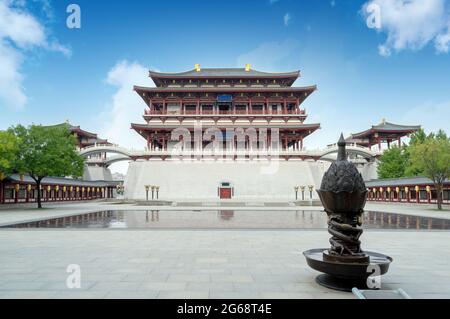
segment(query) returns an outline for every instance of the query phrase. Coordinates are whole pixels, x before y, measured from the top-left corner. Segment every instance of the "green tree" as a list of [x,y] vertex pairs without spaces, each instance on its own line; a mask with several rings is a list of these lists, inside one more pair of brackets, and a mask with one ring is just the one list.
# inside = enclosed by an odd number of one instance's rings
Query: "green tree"
[[406,147],[400,147],[394,146],[384,152],[380,158],[377,170],[379,178],[397,178],[405,176],[405,171],[409,159],[409,155],[405,148]]
[[409,145],[414,145],[422,143],[427,139],[427,136],[425,132],[421,127],[420,129],[410,135],[410,138]]
[[409,146],[405,147],[405,151],[407,159],[405,171],[404,176],[412,177],[419,176],[424,176],[423,167],[416,164],[416,162],[411,162],[411,151],[412,147],[423,143],[428,139],[426,138],[431,138],[435,135],[432,132],[427,136],[424,130],[422,128],[410,135],[410,139]]
[[42,208],[40,187],[42,179],[49,176],[60,177],[64,177],[69,176],[74,177],[78,177],[82,175],[84,166],[84,159],[80,156],[76,150],[76,139],[69,132],[68,126],[64,125],[63,126],[45,127],[38,125],[33,125],[26,127],[19,125],[10,129],[20,140],[19,154],[16,169],[21,172],[26,173],[35,181],[38,192],[37,200],[38,208]]
[[442,209],[442,198],[443,184],[446,179],[450,178],[450,139],[446,137],[445,133],[439,131],[438,134],[427,137],[427,138],[424,142],[415,144],[410,146],[410,159],[411,165],[421,169],[424,175],[432,180],[435,186],[437,193],[437,199],[438,209]]
[[4,179],[8,176],[14,172],[17,161],[18,152],[19,148],[19,142],[15,135],[9,132],[4,131],[0,131],[0,198],[3,198],[4,190]]

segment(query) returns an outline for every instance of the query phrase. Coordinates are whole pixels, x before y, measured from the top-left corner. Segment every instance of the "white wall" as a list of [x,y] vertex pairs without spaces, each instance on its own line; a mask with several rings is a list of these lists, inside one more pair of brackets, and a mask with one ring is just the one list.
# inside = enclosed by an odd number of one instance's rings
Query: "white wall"
[[358,169],[360,172],[364,180],[366,181],[379,178],[378,177],[378,173],[377,170],[378,164],[378,160],[373,161],[375,162],[371,162],[366,164],[362,167],[358,167]]
[[84,170],[83,177],[84,180],[93,181],[101,180],[104,181],[111,181],[113,180],[111,172],[108,168],[104,167],[94,166],[88,166],[86,165]]
[[[139,160],[130,163],[125,182],[125,199],[145,199],[145,185],[160,185],[160,199],[169,200],[183,199],[187,200],[204,199],[215,200],[219,199],[217,190],[221,182],[230,182],[234,187],[234,199],[254,200],[275,200],[279,199],[290,200],[295,200],[294,185],[314,185],[314,189],[319,188],[324,171],[328,168],[329,163],[309,161],[284,160],[262,161],[207,161],[149,160],[151,161]],[[305,191],[305,198],[309,198],[309,192]],[[313,190],[313,198],[317,198],[317,194]]]

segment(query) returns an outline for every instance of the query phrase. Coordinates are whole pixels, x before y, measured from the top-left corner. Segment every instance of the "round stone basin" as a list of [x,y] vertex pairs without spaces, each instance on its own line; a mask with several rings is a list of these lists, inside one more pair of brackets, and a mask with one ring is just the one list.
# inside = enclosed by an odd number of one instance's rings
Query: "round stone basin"
[[[320,284],[329,288],[345,291],[351,291],[352,287],[363,288],[368,288],[366,283],[369,276],[383,275],[388,271],[390,263],[394,260],[390,257],[379,253],[368,251],[363,252],[369,256],[370,263],[346,263],[334,261],[328,261],[323,259],[323,252],[327,250],[326,248],[320,248],[318,249],[313,249],[303,252],[309,266],[314,269],[325,274],[317,277],[316,281]],[[376,273],[374,273],[374,269],[378,269]]]

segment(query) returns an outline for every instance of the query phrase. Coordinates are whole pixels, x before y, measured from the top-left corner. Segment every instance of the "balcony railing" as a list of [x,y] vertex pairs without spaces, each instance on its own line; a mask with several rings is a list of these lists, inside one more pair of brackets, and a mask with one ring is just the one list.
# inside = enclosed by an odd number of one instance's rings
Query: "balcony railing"
[[144,115],[164,115],[168,116],[187,115],[196,115],[200,116],[205,115],[263,115],[277,115],[281,116],[286,115],[306,115],[305,109],[297,110],[289,110],[285,112],[281,110],[228,110],[203,110],[199,111],[193,110],[168,111],[165,112],[161,110],[150,110],[146,109]]

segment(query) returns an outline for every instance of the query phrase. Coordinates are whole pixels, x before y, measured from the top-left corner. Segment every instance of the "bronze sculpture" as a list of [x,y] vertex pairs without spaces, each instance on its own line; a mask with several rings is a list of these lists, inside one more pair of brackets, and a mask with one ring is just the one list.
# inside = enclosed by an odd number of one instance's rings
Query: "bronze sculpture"
[[371,274],[370,269],[378,269],[377,274],[381,275],[386,273],[392,258],[378,253],[363,251],[361,247],[360,237],[363,231],[362,226],[363,209],[366,203],[367,191],[362,177],[353,163],[347,160],[347,156],[345,148],[346,143],[342,134],[338,143],[338,153],[337,160],[333,162],[323,177],[320,189],[317,192],[328,216],[328,231],[332,236],[329,241],[332,246],[328,249],[314,249],[304,252],[309,266],[325,274],[319,275],[315,280],[320,284],[326,287],[350,292],[353,287],[367,288],[367,279]]

